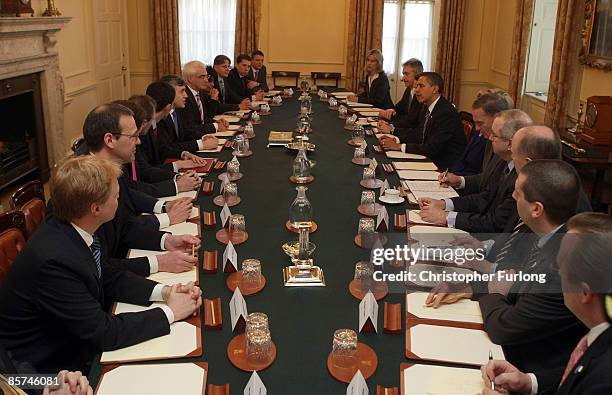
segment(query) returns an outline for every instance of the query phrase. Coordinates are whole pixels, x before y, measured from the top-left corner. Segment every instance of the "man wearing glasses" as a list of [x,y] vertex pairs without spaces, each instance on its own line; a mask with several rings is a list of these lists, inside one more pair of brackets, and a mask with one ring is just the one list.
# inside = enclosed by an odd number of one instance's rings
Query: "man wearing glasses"
[[462,230],[473,233],[489,233],[502,232],[510,218],[516,213],[516,205],[512,195],[517,174],[512,158],[511,143],[514,134],[520,129],[531,124],[532,120],[527,114],[520,110],[508,110],[498,113],[493,123],[490,137],[494,153],[499,156],[505,164],[499,176],[501,181],[494,186],[488,187],[479,193],[441,200],[426,198],[420,199],[421,214],[424,220],[432,223]]
[[187,99],[184,108],[177,109],[179,114],[186,137],[193,140],[200,139],[203,135],[218,132],[223,132],[227,130],[228,124],[226,120],[213,121],[210,114],[208,114],[205,103],[205,92],[210,91],[213,95],[211,83],[211,78],[206,69],[206,65],[199,61],[195,60],[187,63],[183,66],[182,73],[183,78],[186,82],[187,87],[186,91],[187,95]]

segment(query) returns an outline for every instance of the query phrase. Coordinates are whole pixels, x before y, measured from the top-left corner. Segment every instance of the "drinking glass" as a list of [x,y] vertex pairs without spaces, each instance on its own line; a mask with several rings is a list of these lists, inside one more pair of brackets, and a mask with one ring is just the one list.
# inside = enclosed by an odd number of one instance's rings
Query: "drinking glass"
[[334,332],[332,348],[332,363],[339,368],[356,368],[357,360],[356,358],[358,341],[357,334],[353,329],[339,329]]
[[365,149],[361,147],[356,147],[354,151],[354,158],[358,159],[360,158],[364,158],[365,156]]
[[365,167],[363,173],[363,178],[362,178],[364,181],[371,180],[375,179],[375,171],[372,169],[368,167]]
[[238,197],[237,184],[232,182],[230,182],[225,185],[223,193],[223,197],[226,202],[230,200],[234,199]]
[[257,287],[261,282],[261,262],[257,259],[245,259],[242,263],[242,282],[246,289],[247,288]]
[[375,203],[375,192],[373,191],[362,191],[361,198],[361,205],[374,205]]
[[272,342],[270,332],[266,330],[258,329],[254,329],[246,334],[246,344],[245,344],[247,359],[254,363],[264,363],[270,360],[272,353]]
[[361,261],[355,264],[354,276],[354,280],[357,280],[361,291],[365,293],[372,288],[374,270],[374,266],[371,262]]
[[269,331],[269,325],[268,316],[264,313],[259,312],[249,313],[246,319],[245,333],[248,333],[254,330],[260,330]]

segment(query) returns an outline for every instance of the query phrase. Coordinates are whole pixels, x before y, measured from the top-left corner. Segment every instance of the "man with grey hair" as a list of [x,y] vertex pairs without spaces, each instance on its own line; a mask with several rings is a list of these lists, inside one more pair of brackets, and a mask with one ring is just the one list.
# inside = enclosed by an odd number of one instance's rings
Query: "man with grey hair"
[[423,72],[423,65],[421,61],[415,58],[411,58],[402,64],[402,80],[405,86],[405,89],[401,100],[397,102],[394,108],[379,111],[379,117],[390,121],[397,126],[401,123],[405,127],[416,126],[415,124],[418,122],[419,104],[418,100],[414,100],[413,87],[416,80],[416,76]]
[[182,74],[187,86],[186,92],[187,96],[185,107],[176,109],[181,119],[185,135],[190,140],[196,140],[207,134],[226,131],[228,126],[227,121],[223,120],[218,121],[214,121],[207,113],[205,102],[205,91],[208,90],[213,94],[219,95],[213,91],[212,85],[205,64],[197,60],[193,60],[185,64],[182,70]]
[[425,221],[454,228],[461,229],[473,233],[491,233],[503,231],[509,219],[516,214],[516,205],[512,195],[517,174],[512,157],[511,147],[514,134],[520,129],[532,123],[531,118],[524,112],[520,110],[507,110],[499,113],[495,118],[492,125],[491,139],[493,150],[501,159],[505,165],[500,176],[500,182],[494,187],[490,187],[477,194],[466,195],[450,199],[438,200],[430,198],[424,198],[419,201],[422,216]]

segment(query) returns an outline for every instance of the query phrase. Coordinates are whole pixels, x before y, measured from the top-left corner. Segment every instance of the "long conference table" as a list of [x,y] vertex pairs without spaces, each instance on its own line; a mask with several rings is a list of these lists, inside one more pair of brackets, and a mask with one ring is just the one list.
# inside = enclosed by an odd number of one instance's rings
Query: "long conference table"
[[[359,340],[375,350],[378,357],[378,366],[373,376],[367,380],[370,393],[375,393],[377,385],[400,388],[400,363],[411,361],[405,358],[405,296],[404,290],[389,293],[379,304],[378,333],[358,333],[358,301],[348,292],[348,284],[353,279],[355,262],[370,259],[369,250],[358,248],[354,242],[360,216],[356,209],[360,202],[363,167],[352,163],[354,148],[346,143],[352,135],[343,128],[345,122],[314,94],[312,100],[313,116],[310,142],[316,144],[316,151],[308,156],[317,162],[312,172],[316,178],[308,187],[307,196],[312,205],[318,230],[310,235],[310,241],[317,245],[314,254],[315,264],[324,269],[326,287],[284,287],[282,268],[291,264],[281,247],[286,241],[297,240],[297,236],[285,228],[290,206],[296,196],[296,186],[289,181],[296,152],[282,147],[267,147],[269,131],[290,131],[295,129],[299,105],[296,93],[291,99],[284,99],[282,107],[272,107],[272,116],[261,116],[263,124],[255,126],[256,137],[250,140],[253,156],[239,159],[244,177],[237,182],[241,202],[231,209],[232,213],[244,215],[249,239],[243,244],[236,246],[239,267],[244,259],[255,258],[260,260],[267,283],[263,291],[251,296],[245,296],[248,312],[262,312],[268,315],[272,339],[277,346],[277,358],[271,366],[258,373],[270,394],[346,394],[347,384],[336,381],[327,370],[326,361],[331,350],[334,331],[343,327],[357,330]],[[213,204],[212,199],[219,191],[218,172],[212,172],[203,180],[215,182],[214,194],[200,196],[200,213],[216,211],[217,223],[216,229],[205,229],[202,223],[202,251],[218,250],[220,267],[216,274],[206,274],[200,269],[200,285],[205,299],[221,298],[223,322],[222,330],[202,330],[203,353],[201,357],[149,362],[162,363],[203,361],[208,363],[208,384],[230,384],[232,394],[242,393],[251,375],[232,366],[227,356],[227,345],[236,334],[231,328],[229,304],[232,294],[226,286],[221,260],[225,246],[215,240],[215,233],[220,227],[219,215],[221,208]],[[398,334],[383,333],[383,302],[402,303],[402,332]],[[383,154],[374,153],[375,137],[367,137],[369,157],[375,157],[381,163],[391,163]],[[95,362],[88,376],[93,386],[100,380],[102,366]],[[392,227],[394,213],[405,213],[407,202],[396,206],[387,205]],[[226,161],[232,158],[231,149],[224,149],[218,154],[205,154]],[[399,186],[400,181],[396,173],[384,174],[391,186]]]

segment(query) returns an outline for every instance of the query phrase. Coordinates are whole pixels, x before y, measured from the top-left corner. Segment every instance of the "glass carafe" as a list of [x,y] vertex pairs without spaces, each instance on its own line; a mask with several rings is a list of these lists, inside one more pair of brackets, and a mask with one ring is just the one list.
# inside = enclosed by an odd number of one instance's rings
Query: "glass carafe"
[[293,175],[298,182],[306,181],[310,176],[311,174],[311,162],[307,159],[305,148],[302,146],[299,150],[297,155],[293,163]]
[[289,220],[292,226],[296,227],[297,229],[300,223],[304,224],[306,223],[312,225],[313,210],[311,204],[307,198],[306,193],[307,187],[303,186],[296,186],[297,196],[293,202],[290,207]]

